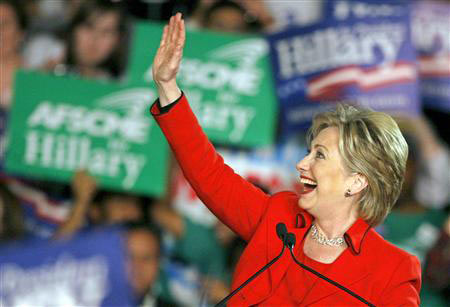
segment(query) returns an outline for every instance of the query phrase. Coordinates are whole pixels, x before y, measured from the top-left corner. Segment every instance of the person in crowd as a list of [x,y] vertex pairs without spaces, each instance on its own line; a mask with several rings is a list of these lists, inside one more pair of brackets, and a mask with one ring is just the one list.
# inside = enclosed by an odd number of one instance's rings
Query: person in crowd
[[101,215],[103,218],[103,222],[107,224],[118,224],[142,220],[144,219],[144,213],[143,208],[146,204],[144,202],[143,198],[137,195],[132,194],[124,192],[103,192],[99,197],[99,206],[101,211]]
[[109,79],[117,79],[121,77],[126,63],[128,18],[121,2],[105,0],[80,1],[72,17],[63,36],[66,40],[60,41],[49,35],[37,36],[29,42],[25,51],[26,60],[31,68],[50,70],[58,74],[75,74],[81,77],[100,80]]
[[[125,63],[126,17],[120,2],[104,0],[94,0],[92,1],[83,1],[70,22],[65,49],[62,59],[54,59],[42,66],[54,69],[56,73],[74,73],[82,77],[100,80],[120,77]],[[29,229],[40,237],[51,237],[59,227],[71,215],[72,201],[76,203],[76,200],[71,200],[67,192],[69,188],[60,184],[39,181],[37,177],[32,180],[23,180],[16,178],[9,178],[7,183],[16,186],[12,190],[20,200],[21,205],[27,208],[26,215],[31,222],[26,224]],[[5,36],[11,40],[11,44],[1,44],[0,48],[10,48],[16,40],[20,40],[21,34],[14,25],[10,7],[17,7],[8,4],[17,2],[1,0],[8,5],[2,5],[2,12],[6,12],[12,21],[2,25],[1,31],[9,29]],[[9,99],[8,91],[2,88],[1,95]],[[62,190],[55,193],[50,192],[56,189]],[[45,49],[49,47],[44,44],[40,46]],[[9,83],[2,76],[2,82]],[[3,145],[8,141],[0,140]],[[2,70],[2,75],[7,70]],[[14,33],[10,34],[12,28]]]
[[174,306],[174,304],[165,301],[155,293],[155,289],[158,277],[161,257],[161,240],[160,231],[155,227],[150,224],[135,223],[126,223],[127,235],[128,266],[130,275],[130,281],[136,301],[136,306],[145,307],[170,306]]
[[[417,256],[421,262],[423,268],[425,264],[427,253],[437,240],[445,219],[445,212],[441,209],[433,209],[432,206],[426,206],[416,197],[415,190],[415,184],[419,175],[420,157],[420,147],[415,137],[407,134],[403,133],[407,141],[409,150],[404,179],[401,193],[390,214],[379,228],[381,233],[385,239]],[[438,291],[434,291],[428,284],[424,279],[420,295],[422,306],[445,306],[444,300]]]
[[83,77],[98,79],[107,78],[118,78],[122,74],[125,63],[126,33],[126,16],[120,2],[104,0],[92,0],[83,2],[69,24],[66,45],[66,51],[63,63],[68,71],[76,73]]
[[265,6],[265,3],[261,1],[235,0],[199,0],[192,16],[192,24],[198,26],[209,29],[222,32],[232,32],[236,33],[257,32],[268,29],[272,26],[274,20]]
[[25,229],[26,234],[31,238],[35,237],[42,238],[49,238],[53,236],[60,226],[69,216],[71,208],[70,191],[65,184],[56,182],[32,180],[31,179],[15,177],[0,170],[0,185],[5,185],[18,201],[19,205],[22,209]]
[[23,67],[23,61],[21,53],[21,47],[25,35],[27,23],[26,16],[21,6],[19,1],[9,0],[0,0],[0,18],[1,22],[0,29],[0,35],[1,39],[0,48],[0,108],[5,109],[9,109],[11,102],[14,78],[15,73],[17,69]]
[[97,191],[97,184],[94,178],[84,170],[80,170],[75,173],[71,183],[72,193],[72,198],[73,200],[69,216],[65,220],[60,226],[54,234],[55,238],[71,236],[76,233],[84,226]]
[[376,305],[401,305],[418,306],[420,302],[421,268],[418,258],[385,241],[373,228],[382,222],[397,199],[401,189],[408,152],[407,145],[395,121],[385,113],[341,105],[335,110],[318,114],[314,119],[308,134],[309,153],[297,164],[301,189],[297,193],[283,192],[270,196],[235,174],[223,161],[202,131],[188,104],[187,99],[178,87],[176,77],[181,60],[185,39],[184,23],[180,14],[175,14],[164,29],[160,45],[154,59],[152,69],[159,96],[151,111],[166,137],[186,177],[200,198],[218,218],[242,237],[248,244],[237,266],[232,284],[234,290],[280,253],[283,243],[277,235],[276,226],[281,222],[287,225],[287,231],[296,237],[296,241],[289,235],[288,245],[297,259],[345,287],[349,292],[343,290],[301,268],[286,254],[271,268],[260,275],[229,301],[233,305],[296,305],[300,304],[344,305],[364,302]]
[[450,215],[448,215],[439,235],[438,239],[432,248],[428,251],[424,274],[424,279],[432,289],[442,294],[446,302],[450,301],[450,274],[446,274],[446,272],[450,272]]
[[202,27],[210,30],[222,32],[239,33],[256,32],[262,29],[261,23],[252,15],[238,2],[229,0],[219,0],[221,1],[216,1],[204,7],[205,8],[200,7],[201,13],[198,14],[199,24]]
[[146,204],[143,197],[126,192],[98,191],[96,179],[85,170],[78,170],[75,174],[72,180],[72,207],[68,216],[55,233],[55,237],[66,237],[76,233],[86,226],[102,226],[129,223],[141,221],[146,219],[144,208]]
[[444,208],[450,201],[450,191],[448,187],[450,186],[450,151],[443,141],[437,136],[431,123],[422,115],[417,117],[397,117],[396,119],[402,131],[410,136],[414,142],[416,150],[416,155],[415,168],[417,172],[414,182],[414,197],[426,207],[435,208]]
[[5,185],[0,184],[0,243],[10,242],[16,240],[21,239],[25,236],[25,231],[23,223],[23,213],[17,199]]

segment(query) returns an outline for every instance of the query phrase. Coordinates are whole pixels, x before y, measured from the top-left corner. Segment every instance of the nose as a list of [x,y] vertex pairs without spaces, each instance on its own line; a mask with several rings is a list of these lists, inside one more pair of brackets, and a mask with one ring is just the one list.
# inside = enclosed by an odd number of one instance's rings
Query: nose
[[296,164],[296,169],[300,172],[304,172],[308,170],[309,170],[309,154],[308,154],[301,160]]

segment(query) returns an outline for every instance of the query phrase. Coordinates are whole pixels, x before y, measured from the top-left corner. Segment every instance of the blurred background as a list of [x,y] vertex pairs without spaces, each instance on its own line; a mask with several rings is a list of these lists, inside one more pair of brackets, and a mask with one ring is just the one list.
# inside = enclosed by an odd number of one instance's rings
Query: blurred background
[[342,101],[387,112],[395,117],[409,145],[409,155],[403,190],[390,215],[376,230],[391,242],[418,256],[423,266],[422,306],[449,306],[450,302],[450,129],[450,1],[335,0],[0,0],[0,306],[212,306],[229,293],[233,269],[246,244],[207,210],[186,181],[148,110],[157,97],[151,78],[151,63],[159,43],[163,25],[175,12],[182,12],[187,25],[187,40],[179,81],[204,129],[226,161],[242,176],[268,193],[298,189],[296,164],[306,153],[305,132],[314,114]]

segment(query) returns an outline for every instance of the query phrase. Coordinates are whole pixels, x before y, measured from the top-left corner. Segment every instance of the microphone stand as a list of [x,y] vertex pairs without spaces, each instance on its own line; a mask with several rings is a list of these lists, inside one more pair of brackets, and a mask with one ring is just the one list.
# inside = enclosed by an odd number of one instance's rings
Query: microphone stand
[[287,230],[285,225],[281,223],[280,222],[277,226],[277,233],[279,237],[283,242],[283,246],[281,251],[279,255],[277,256],[255,273],[248,279],[244,282],[237,288],[234,290],[217,304],[217,305],[214,306],[216,307],[226,306],[227,301],[232,297],[244,287],[253,280],[264,271],[268,268],[280,258],[284,252],[286,245],[286,234]]
[[297,260],[293,252],[293,249],[296,241],[295,236],[293,233],[288,233],[286,243],[290,251],[290,253],[295,263],[297,264],[304,269],[324,280],[333,285],[346,292],[362,302],[367,305],[373,307],[377,307],[357,294],[336,282],[332,280],[318,272],[306,265]]

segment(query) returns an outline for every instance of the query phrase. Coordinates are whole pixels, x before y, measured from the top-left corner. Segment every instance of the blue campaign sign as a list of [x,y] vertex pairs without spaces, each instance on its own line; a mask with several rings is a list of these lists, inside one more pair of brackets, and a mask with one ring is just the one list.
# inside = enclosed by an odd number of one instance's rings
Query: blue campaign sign
[[268,35],[271,51],[271,58],[275,73],[277,92],[281,105],[282,130],[286,135],[308,126],[314,113],[328,109],[337,102],[344,100],[365,107],[387,112],[417,114],[419,109],[416,55],[411,40],[408,8],[401,11],[385,16],[365,16],[357,18],[350,14],[343,15],[338,18],[328,17],[318,24],[301,28],[292,28],[285,31]]
[[394,18],[404,16],[405,12],[411,8],[409,7],[414,0],[340,0],[325,0],[324,15],[326,19],[346,20],[350,19],[359,20],[364,20],[366,21],[371,19],[375,21],[383,21],[379,18]]
[[108,230],[110,231],[95,232],[77,237],[69,241],[59,242],[39,240],[33,241],[24,246],[4,247],[0,249],[0,300],[3,306],[126,306],[132,306],[131,292],[125,274],[124,253],[120,235],[117,230]]
[[420,92],[425,106],[449,113],[450,113],[450,3],[426,1],[419,1],[413,5],[412,14],[412,26],[413,42],[419,53],[419,62]]

